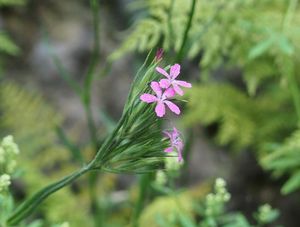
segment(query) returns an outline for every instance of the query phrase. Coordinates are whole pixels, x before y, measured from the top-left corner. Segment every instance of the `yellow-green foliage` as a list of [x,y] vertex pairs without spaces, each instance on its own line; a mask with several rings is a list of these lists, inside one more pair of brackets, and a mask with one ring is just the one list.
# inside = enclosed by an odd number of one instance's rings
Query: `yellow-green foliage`
[[178,216],[186,216],[192,218],[194,214],[194,207],[195,203],[205,198],[206,194],[210,191],[210,184],[204,183],[206,184],[201,184],[194,187],[186,191],[179,194],[159,197],[149,204],[143,211],[139,220],[140,226],[149,226],[153,227],[166,226],[179,226],[177,225],[172,225],[169,223],[173,223],[178,221]]
[[[287,4],[286,0],[264,0],[260,1],[248,0],[217,1],[197,0],[195,13],[187,42],[186,58],[200,58],[201,72],[203,77],[207,76],[210,71],[221,65],[237,66],[243,69],[243,76],[247,83],[249,93],[254,95],[257,87],[260,83],[273,76],[281,75],[285,76],[280,68],[282,64],[281,55],[287,56],[291,60],[299,63],[300,39],[300,12],[299,7]],[[147,12],[146,17],[138,20],[130,31],[130,33],[121,46],[111,56],[112,60],[116,59],[129,52],[136,50],[144,52],[161,45],[167,52],[171,50],[178,52],[182,42],[184,30],[186,25],[191,3],[191,0],[146,0],[142,1],[136,1],[136,4]],[[292,10],[287,10],[289,6]]]
[[[212,69],[224,62],[224,57],[229,58],[229,61],[243,65],[247,64],[248,57],[255,58],[267,51],[270,55],[275,55],[278,50],[290,54],[299,50],[299,31],[300,15],[298,7],[290,22],[285,24],[286,28],[283,28],[283,22],[289,1],[281,0],[272,1],[268,0],[257,1],[251,0],[214,1],[206,0],[198,0],[196,5],[195,14],[190,32],[187,56],[194,59],[203,49],[204,54],[200,64],[206,68]],[[112,56],[112,58],[117,58],[128,52],[136,50],[143,51],[156,47],[161,39],[163,48],[167,51],[171,49],[178,50],[182,41],[184,29],[185,28],[192,0],[148,0],[140,1],[136,0],[134,4],[139,4],[139,7],[147,11],[146,18],[140,19],[130,31],[130,34],[117,51]]]
[[[62,118],[53,107],[46,103],[42,96],[36,92],[25,90],[16,84],[7,82],[0,84],[0,128],[1,134],[5,134],[9,133],[13,134],[21,150],[18,162],[22,173],[21,178],[26,186],[26,191],[30,196],[37,190],[62,177],[72,172],[76,168],[70,160],[70,152],[57,143],[57,139],[54,130],[56,125],[62,123]],[[90,226],[88,203],[88,201],[83,193],[75,195],[69,188],[65,188],[52,196],[41,206],[41,210],[45,216],[46,220],[52,223],[57,223],[65,221],[69,221],[71,226]]]
[[17,142],[25,154],[32,154],[35,152],[40,151],[52,145],[56,137],[54,127],[61,123],[61,118],[53,108],[46,104],[44,98],[36,92],[30,92],[21,88],[17,85],[13,83],[2,83],[0,86],[0,108],[2,113],[0,117],[0,127],[7,130],[7,131],[15,136]]
[[[194,86],[188,94],[189,100],[187,113],[183,120],[186,125],[193,125],[199,123],[207,125],[215,123],[219,125],[216,136],[217,142],[223,145],[231,144],[238,148],[244,148],[249,146],[253,146],[259,148],[264,142],[271,141],[280,137],[284,133],[295,128],[296,120],[292,109],[288,111],[291,108],[289,103],[285,103],[289,97],[284,88],[275,93],[271,91],[262,95],[258,98],[251,98],[240,90],[229,84],[223,84],[213,83]],[[279,100],[278,96],[278,92],[281,96]],[[287,111],[279,111],[283,108]]]
[[282,189],[282,193],[286,194],[296,190],[296,189],[300,188],[300,130],[298,129],[289,137],[286,140],[283,144],[274,144],[271,146],[269,146],[272,152],[265,156],[262,160],[262,164],[265,168],[273,171],[275,176],[281,176],[286,173],[290,174],[289,180],[285,183]]

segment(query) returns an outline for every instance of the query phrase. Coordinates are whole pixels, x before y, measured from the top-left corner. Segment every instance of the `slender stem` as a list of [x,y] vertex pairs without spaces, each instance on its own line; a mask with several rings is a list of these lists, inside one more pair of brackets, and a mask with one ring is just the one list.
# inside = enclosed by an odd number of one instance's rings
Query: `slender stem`
[[86,77],[84,83],[83,94],[82,99],[86,114],[87,121],[90,134],[94,148],[97,152],[98,147],[97,136],[95,124],[92,113],[91,104],[91,91],[92,83],[94,78],[95,72],[96,67],[99,60],[100,54],[100,44],[99,39],[100,35],[99,20],[99,5],[98,0],[90,0],[93,15],[93,19],[94,41],[94,46],[92,55],[91,60],[89,64]]
[[90,0],[91,7],[92,9],[93,17],[94,45],[91,60],[88,67],[87,74],[86,78],[84,82],[84,89],[85,93],[84,95],[84,99],[89,99],[90,97],[91,86],[93,81],[95,72],[94,72],[100,57],[100,25],[99,20],[100,22],[99,13],[99,4],[98,0]]
[[[100,55],[100,27],[99,20],[100,22],[99,13],[99,0],[90,0],[90,3],[92,11],[93,17],[94,45],[90,63],[89,64],[86,77],[84,82],[83,95],[82,99],[86,113],[86,117],[91,138],[92,143],[96,154],[99,148],[98,145],[97,131],[95,122],[93,117],[91,105],[91,95],[92,83],[94,79],[95,71],[97,65],[99,61]],[[98,174],[97,172],[90,174],[88,183],[89,187],[89,193],[91,205],[91,210],[94,217],[94,223],[95,227],[99,227],[102,226],[102,221],[98,217],[98,213],[100,212],[100,208],[97,197],[96,190],[96,186]]]
[[181,62],[184,56],[185,48],[186,43],[188,38],[188,34],[190,30],[192,23],[196,6],[196,0],[192,0],[191,8],[190,11],[188,21],[186,25],[181,46],[179,51],[176,57],[176,60],[179,62]]
[[96,153],[99,147],[98,146],[98,144],[97,131],[93,116],[92,111],[91,105],[89,101],[88,103],[84,103],[84,107],[86,115],[86,118],[90,135],[92,144],[95,151]]
[[168,27],[169,39],[171,40],[171,44],[170,44],[172,47],[173,42],[174,32],[172,24],[172,14],[174,6],[174,4],[175,0],[171,0],[170,7],[168,13]]
[[287,30],[290,23],[294,15],[298,2],[298,0],[290,0],[289,5],[287,9],[287,11],[283,20],[283,32],[285,32]]
[[145,200],[150,189],[150,185],[152,176],[151,172],[146,174],[142,174],[139,180],[139,196],[137,201],[135,205],[133,217],[132,223],[133,227],[138,227],[138,221],[144,205],[145,201]]
[[[300,126],[300,93],[298,85],[298,81],[296,79],[294,69],[294,65],[291,65],[289,70],[287,72],[288,83],[289,83],[291,93],[293,100],[297,115],[298,122],[298,126]],[[289,60],[288,58],[287,60]]]
[[91,170],[92,166],[93,165],[87,165],[81,169],[69,175],[58,181],[47,186],[36,193],[30,198],[28,199],[19,206],[9,218],[7,221],[8,226],[9,225],[16,225],[21,221],[30,215],[47,197],[64,187],[70,184],[76,180],[78,178],[87,172]]

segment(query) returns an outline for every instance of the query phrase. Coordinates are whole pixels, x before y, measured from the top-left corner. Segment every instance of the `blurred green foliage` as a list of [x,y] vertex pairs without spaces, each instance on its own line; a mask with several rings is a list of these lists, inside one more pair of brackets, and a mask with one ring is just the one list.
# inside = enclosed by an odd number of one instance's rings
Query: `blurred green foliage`
[[[46,103],[45,99],[37,92],[29,91],[12,82],[2,82],[0,85],[0,110],[1,114],[0,119],[0,131],[2,136],[8,134],[13,134],[21,150],[18,160],[20,166],[18,177],[26,187],[18,190],[25,190],[26,196],[34,193],[37,189],[42,187],[74,170],[76,167],[71,160],[71,153],[58,143],[55,132],[55,128],[58,124],[62,124],[62,118],[54,108]],[[40,211],[49,223],[54,223],[67,221],[73,226],[81,226],[90,222],[87,215],[83,215],[83,211],[88,215],[88,204],[86,200],[86,190],[82,193],[77,195],[75,200],[74,193],[68,187],[52,197],[41,207]],[[82,209],[77,209],[79,204]]]
[[[0,78],[2,75],[3,67],[3,63],[5,59],[2,55],[8,55],[15,56],[19,54],[20,53],[20,49],[19,48],[5,31],[1,28],[0,29]],[[0,7],[9,7],[23,5],[25,4],[25,0],[0,0]]]
[[211,189],[207,187],[209,185],[199,185],[191,189],[181,192],[168,194],[168,196],[162,196],[155,199],[143,212],[140,219],[140,226],[163,227],[163,226],[174,227],[220,227],[258,227],[267,226],[275,221],[279,216],[279,211],[266,204],[259,207],[258,211],[253,214],[253,218],[255,221],[255,225],[251,224],[247,217],[243,213],[232,211],[227,211],[226,206],[231,197],[226,188],[226,182],[222,179],[218,178],[215,182],[214,187]]

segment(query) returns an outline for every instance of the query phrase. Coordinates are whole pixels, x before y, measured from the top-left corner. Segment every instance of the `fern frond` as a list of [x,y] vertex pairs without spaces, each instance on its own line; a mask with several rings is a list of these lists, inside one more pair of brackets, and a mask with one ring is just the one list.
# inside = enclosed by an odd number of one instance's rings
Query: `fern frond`
[[[36,189],[45,186],[51,181],[63,176],[74,170],[76,167],[71,161],[71,156],[69,151],[57,143],[57,138],[54,130],[57,125],[62,123],[62,118],[53,107],[46,103],[43,97],[37,92],[29,91],[12,82],[5,82],[0,84],[0,130],[1,134],[13,134],[18,142],[21,150],[19,160],[23,174],[22,179],[26,184],[26,192],[30,194],[36,191]],[[74,200],[72,191],[65,189],[55,195],[46,201],[45,205],[40,208],[47,221],[55,223],[56,222],[68,221],[73,226],[91,225],[90,219],[87,211],[85,216],[81,213],[89,209],[84,191],[76,196],[77,200]],[[79,203],[82,209],[77,208]]]
[[0,108],[2,113],[0,117],[0,128],[7,129],[10,133],[15,135],[16,139],[22,150],[26,150],[27,152],[40,150],[50,146],[55,140],[55,136],[54,127],[61,122],[61,117],[52,108],[47,105],[42,97],[34,92],[29,92],[12,83],[7,82],[0,85]]
[[126,53],[130,52],[136,49],[141,52],[152,48],[155,47],[159,40],[161,31],[161,29],[158,25],[160,24],[154,19],[145,19],[141,21],[140,21],[136,28],[135,29],[126,40],[118,50],[116,51],[111,55],[110,56],[110,60],[112,61],[119,58]]
[[[219,126],[216,137],[218,143],[222,145],[232,144],[237,149],[253,146],[260,149],[263,143],[267,141],[274,141],[284,133],[291,131],[296,122],[296,118],[292,111],[288,111],[284,112],[280,111],[284,104],[286,109],[291,108],[286,103],[285,93],[280,90],[281,100],[274,97],[274,95],[266,94],[256,99],[251,98],[233,86],[228,84],[206,84],[202,85],[194,86],[188,94],[189,100],[189,107],[184,118],[183,123],[189,126],[199,123],[206,125],[217,123]],[[272,100],[278,100],[276,103]]]
[[201,122],[206,125],[218,122],[220,126],[217,136],[217,142],[223,145],[231,143],[235,143],[235,146],[240,147],[244,147],[250,145],[253,140],[254,140],[256,128],[255,117],[252,113],[252,109],[253,105],[252,101],[241,92],[229,85],[219,84],[210,84],[212,85],[198,86],[193,88],[189,95],[190,100],[189,105],[191,109],[187,113],[184,118],[184,122],[188,125],[192,125],[198,122]]
[[[280,63],[277,59],[282,55],[286,55],[298,63],[294,63],[299,67],[300,39],[300,30],[298,25],[300,22],[300,8],[296,8],[291,23],[287,24],[284,30],[282,28],[282,22],[287,9],[287,5],[284,1],[278,0],[272,1],[268,0],[264,0],[257,2],[250,0],[214,1],[198,0],[192,25],[190,29],[186,48],[187,58],[195,59],[202,55],[199,64],[202,70],[202,75],[208,75],[211,71],[222,65],[232,66],[241,68],[250,94],[254,95],[258,86],[266,79],[273,76],[286,76],[280,69]],[[142,4],[146,11],[145,18],[139,20],[134,26],[133,31],[116,52],[112,54],[111,60],[114,60],[129,52],[137,50],[141,52],[157,47],[161,42],[166,51],[173,50],[178,51],[183,39],[183,33],[188,16],[191,0],[178,0],[174,1],[156,0],[145,0],[143,1],[134,1]]]
[[282,186],[282,191],[285,195],[300,188],[300,130],[298,129],[282,144],[274,146],[275,148],[272,149],[270,154],[266,155],[261,162],[263,166],[267,169],[272,171],[277,176],[288,175],[290,176],[286,183]]

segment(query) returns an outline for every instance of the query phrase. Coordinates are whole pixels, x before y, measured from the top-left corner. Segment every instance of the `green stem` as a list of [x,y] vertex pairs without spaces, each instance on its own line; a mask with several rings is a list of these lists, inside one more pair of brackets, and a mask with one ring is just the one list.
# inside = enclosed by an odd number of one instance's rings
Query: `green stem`
[[94,77],[96,67],[99,60],[100,54],[100,49],[99,36],[100,38],[99,30],[100,32],[99,25],[99,5],[98,0],[91,0],[90,2],[92,10],[93,15],[93,19],[94,41],[94,46],[92,55],[91,60],[88,67],[86,78],[85,77],[82,100],[85,109],[88,126],[93,145],[95,150],[97,151],[98,149],[97,131],[95,125],[95,124],[92,113],[91,104],[91,92],[92,84]]
[[100,34],[99,15],[99,5],[98,0],[90,0],[93,16],[93,21],[94,41],[94,45],[91,60],[88,67],[87,74],[86,78],[84,82],[84,98],[85,102],[89,102],[90,101],[85,101],[90,99],[90,95],[91,87],[94,77],[96,67],[99,61],[100,55]]
[[99,203],[97,193],[96,186],[97,180],[99,173],[97,172],[91,172],[90,171],[88,181],[89,179],[89,195],[91,203],[91,212],[94,216],[94,225],[95,227],[99,227],[103,226],[103,218],[102,213],[103,211]]
[[93,165],[89,164],[81,169],[69,175],[58,181],[47,186],[36,193],[30,198],[28,199],[19,206],[17,208],[7,221],[8,226],[9,225],[16,225],[21,221],[30,215],[39,205],[41,203],[49,196],[57,191],[62,188],[70,184],[76,180],[78,178],[87,172],[91,170],[92,166]]
[[174,4],[175,0],[171,0],[170,7],[168,13],[168,29],[169,37],[171,41],[170,46],[172,46],[173,42],[174,32],[172,24],[172,14],[174,6]]
[[92,144],[95,151],[96,153],[98,149],[99,148],[97,135],[97,131],[93,116],[92,112],[92,108],[91,107],[90,102],[86,103],[84,103],[84,106],[88,128],[91,139]]
[[[294,65],[290,66],[290,70],[288,70],[287,75],[288,81],[290,88],[291,93],[293,100],[297,115],[298,122],[298,126],[300,126],[300,93],[298,85],[298,81],[296,79],[294,69]],[[290,60],[288,59],[287,59],[288,61]]]
[[151,180],[152,178],[152,174],[150,173],[146,174],[142,174],[139,180],[139,196],[137,201],[135,205],[133,217],[132,223],[133,227],[137,227],[139,226],[138,221],[144,205],[145,204],[145,200],[149,191],[150,187]]
[[183,40],[179,51],[176,57],[177,62],[181,62],[184,56],[185,52],[185,46],[188,38],[188,34],[190,30],[192,23],[196,6],[196,0],[193,0],[192,2],[190,11],[188,21],[186,25],[185,30],[183,36]]
[[[91,60],[89,64],[86,77],[84,82],[83,95],[82,100],[84,105],[86,116],[87,121],[92,143],[96,154],[99,148],[98,142],[96,125],[93,117],[91,105],[91,95],[92,83],[94,79],[95,71],[97,65],[99,61],[100,55],[100,42],[99,9],[99,0],[90,0],[91,10],[92,8],[93,20],[94,42],[94,46],[92,55]],[[102,226],[102,221],[98,217],[99,211],[100,213],[100,208],[97,197],[96,188],[97,180],[98,176],[98,172],[90,173],[88,182],[89,186],[89,193],[91,205],[91,210],[94,217],[94,226],[98,227]]]
[[294,15],[298,2],[298,0],[290,0],[288,8],[285,16],[283,22],[283,32],[285,32],[287,30],[290,23]]

